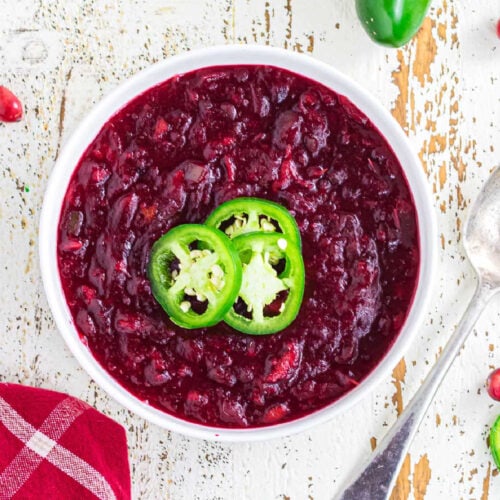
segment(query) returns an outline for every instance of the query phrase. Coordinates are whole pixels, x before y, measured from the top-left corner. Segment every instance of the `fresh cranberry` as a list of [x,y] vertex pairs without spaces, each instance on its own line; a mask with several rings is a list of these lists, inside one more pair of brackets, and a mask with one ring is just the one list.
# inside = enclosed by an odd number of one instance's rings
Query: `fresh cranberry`
[[20,101],[10,90],[3,86],[0,86],[0,121],[9,122],[16,122],[21,120],[23,115],[23,110],[22,105]]
[[500,367],[491,372],[488,377],[486,385],[489,396],[496,401],[500,401]]

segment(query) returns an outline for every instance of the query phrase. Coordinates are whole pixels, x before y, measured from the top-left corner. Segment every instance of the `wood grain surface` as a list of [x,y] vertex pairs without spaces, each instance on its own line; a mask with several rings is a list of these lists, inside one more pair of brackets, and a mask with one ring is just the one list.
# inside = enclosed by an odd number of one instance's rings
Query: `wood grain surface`
[[[472,295],[476,279],[461,247],[461,229],[468,207],[491,170],[499,163],[500,133],[500,43],[494,30],[500,11],[500,1],[435,0],[419,34],[406,47],[396,50],[379,47],[368,39],[357,20],[353,0],[148,0],[84,0],[64,1],[0,0],[0,85],[6,85],[19,95],[26,107],[26,118],[18,124],[0,124],[0,379],[64,391],[81,398],[124,425],[128,432],[134,499],[331,499],[359,461],[365,459],[400,413],[432,366]],[[95,385],[74,359],[57,331],[43,293],[37,254],[37,227],[45,186],[61,145],[92,105],[119,83],[154,62],[194,48],[227,43],[256,43],[283,47],[291,51],[306,52],[346,73],[377,97],[396,117],[418,152],[431,190],[439,225],[439,271],[431,297],[431,307],[408,352],[389,377],[369,397],[339,417],[308,432],[280,440],[251,444],[223,444],[200,441],[164,431],[123,409]],[[405,461],[391,499],[500,499],[500,479],[487,447],[487,433],[500,408],[487,395],[483,384],[491,368],[500,366],[499,300],[492,301],[448,374],[428,412]]]

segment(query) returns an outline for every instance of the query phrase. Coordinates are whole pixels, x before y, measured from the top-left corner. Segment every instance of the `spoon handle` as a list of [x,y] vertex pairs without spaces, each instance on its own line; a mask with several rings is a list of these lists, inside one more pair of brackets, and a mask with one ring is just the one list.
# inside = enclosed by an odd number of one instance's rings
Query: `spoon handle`
[[353,480],[340,495],[335,500],[384,500],[389,498],[398,472],[411,442],[426,411],[437,389],[479,316],[489,300],[497,290],[492,288],[486,283],[480,282],[459,324],[442,352],[440,357],[415,395],[376,449],[369,462],[355,472]]

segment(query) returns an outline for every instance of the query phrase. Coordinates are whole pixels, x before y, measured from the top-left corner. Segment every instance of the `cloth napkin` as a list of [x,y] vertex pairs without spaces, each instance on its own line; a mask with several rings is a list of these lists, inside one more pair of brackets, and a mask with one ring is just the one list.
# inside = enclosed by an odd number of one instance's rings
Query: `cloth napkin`
[[0,383],[0,500],[15,499],[85,500],[89,499],[118,500],[131,498],[130,476],[125,429],[118,424],[81,401],[62,393],[7,383]]

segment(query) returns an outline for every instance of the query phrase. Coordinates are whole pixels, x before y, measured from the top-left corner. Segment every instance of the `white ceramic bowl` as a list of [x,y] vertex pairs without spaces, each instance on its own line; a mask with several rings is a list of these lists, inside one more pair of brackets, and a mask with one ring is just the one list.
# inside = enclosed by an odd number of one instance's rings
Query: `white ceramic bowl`
[[[221,46],[196,51],[170,58],[141,72],[121,85],[100,102],[87,116],[63,147],[50,178],[45,196],[40,223],[39,244],[42,275],[47,297],[58,327],[70,349],[91,377],[111,396],[130,410],[159,426],[194,437],[224,441],[252,441],[273,438],[292,434],[326,421],[339,414],[372,391],[377,383],[385,379],[404,353],[420,323],[430,294],[436,259],[437,234],[432,203],[420,163],[397,122],[369,93],[335,69],[310,57],[274,48],[259,46]],[[402,330],[389,352],[362,383],[337,401],[324,408],[297,420],[261,428],[247,429],[229,429],[205,426],[179,419],[158,410],[141,401],[123,388],[104,370],[78,336],[63,293],[56,258],[57,227],[63,199],[73,171],[85,150],[107,120],[135,96],[149,88],[175,75],[204,67],[228,64],[264,64],[282,67],[315,80],[346,96],[367,115],[391,145],[403,168],[411,188],[418,214],[421,255],[421,264],[416,294],[409,314]]]

